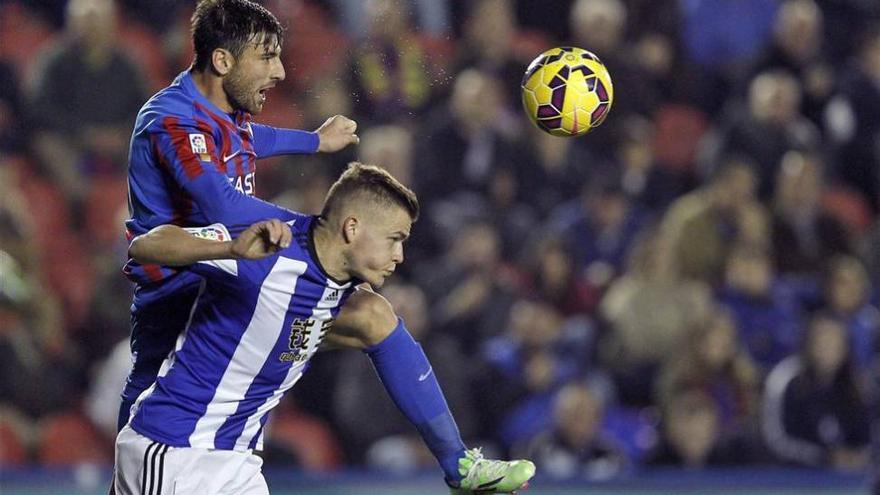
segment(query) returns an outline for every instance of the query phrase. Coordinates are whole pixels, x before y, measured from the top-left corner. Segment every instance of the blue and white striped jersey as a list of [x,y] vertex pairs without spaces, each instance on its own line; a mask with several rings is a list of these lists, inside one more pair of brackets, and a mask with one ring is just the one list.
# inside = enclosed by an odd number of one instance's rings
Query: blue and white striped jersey
[[205,278],[186,329],[177,340],[175,348],[162,365],[156,382],[140,396],[135,404],[130,424],[135,431],[158,442],[173,446],[239,450],[262,448],[262,433],[268,413],[300,378],[310,357],[315,353],[342,305],[352,292],[357,281],[341,283],[330,278],[321,267],[313,248],[311,229],[316,217],[300,215],[292,223],[294,243],[279,253],[259,261],[219,260],[197,263],[189,269]]

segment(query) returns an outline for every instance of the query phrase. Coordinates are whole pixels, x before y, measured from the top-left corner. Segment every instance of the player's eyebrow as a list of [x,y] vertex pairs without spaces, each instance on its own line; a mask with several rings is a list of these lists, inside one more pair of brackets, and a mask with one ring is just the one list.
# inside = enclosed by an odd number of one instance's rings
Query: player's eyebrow
[[262,55],[276,56],[280,54],[281,48],[280,39],[276,36],[271,34],[263,33],[262,35],[258,34],[254,35],[253,42],[254,46],[259,50],[262,46]]
[[263,44],[263,55],[266,56],[272,56],[272,57],[280,55],[280,47],[277,43],[272,45],[268,44]]

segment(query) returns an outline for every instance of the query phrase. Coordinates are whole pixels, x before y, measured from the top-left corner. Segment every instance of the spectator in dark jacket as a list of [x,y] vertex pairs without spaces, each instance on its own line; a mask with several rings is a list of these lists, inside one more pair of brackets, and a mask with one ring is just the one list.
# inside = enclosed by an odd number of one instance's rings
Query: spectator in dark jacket
[[811,319],[801,352],[779,363],[767,378],[764,396],[762,429],[767,445],[778,458],[786,462],[815,467],[829,467],[842,470],[859,470],[866,467],[868,459],[869,427],[869,410],[867,401],[852,368],[852,359],[845,328],[840,322],[827,315],[819,314]]
[[853,253],[849,233],[841,222],[824,210],[821,202],[823,190],[823,165],[819,155],[790,151],[783,157],[776,181],[772,218],[772,231],[774,260],[780,273],[815,276],[824,268],[825,263],[835,255]]

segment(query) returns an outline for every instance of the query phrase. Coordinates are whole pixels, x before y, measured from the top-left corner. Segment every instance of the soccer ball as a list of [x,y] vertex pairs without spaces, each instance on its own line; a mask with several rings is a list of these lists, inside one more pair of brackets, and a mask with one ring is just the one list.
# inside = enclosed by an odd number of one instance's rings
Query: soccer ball
[[521,89],[523,105],[528,116],[539,128],[555,136],[580,136],[601,124],[605,119],[613,103],[613,87],[609,72],[596,55],[584,49],[573,47],[559,47],[545,51],[530,63],[522,80]]

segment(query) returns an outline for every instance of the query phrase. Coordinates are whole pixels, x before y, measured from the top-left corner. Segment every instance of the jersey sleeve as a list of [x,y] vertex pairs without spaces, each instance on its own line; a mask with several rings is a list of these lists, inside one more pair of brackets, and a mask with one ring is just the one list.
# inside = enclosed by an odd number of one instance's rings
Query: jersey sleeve
[[[185,270],[202,277],[219,286],[236,291],[251,286],[258,281],[262,281],[275,264],[281,254],[275,254],[255,260],[218,259],[202,260],[186,266]],[[194,237],[219,242],[229,241],[240,235],[247,227],[228,227],[219,223],[200,227],[186,227],[182,229]],[[288,222],[291,226],[295,222]]]
[[192,198],[209,222],[227,225],[249,225],[255,222],[273,218],[288,221],[296,217],[294,212],[237,191],[230,183],[224,171],[217,147],[210,129],[202,127],[193,120],[180,117],[167,116],[156,122],[151,134],[152,144],[161,164]]
[[259,158],[263,158],[283,154],[311,154],[317,152],[319,144],[318,133],[293,129],[278,128],[259,124],[251,123],[254,141],[254,150]]
[[[221,259],[217,260],[208,260],[200,261],[188,266],[188,270],[208,279],[228,284],[233,284],[239,281],[241,278],[238,261],[233,259]],[[231,234],[229,229],[224,225],[216,223],[211,225],[200,227],[187,227],[183,229],[194,237],[219,242],[230,241],[234,235],[241,234],[234,229],[235,234]]]
[[237,260],[228,259],[216,260],[200,261],[189,266],[187,269],[192,272],[207,279],[224,283],[225,284],[233,284],[240,280]]

